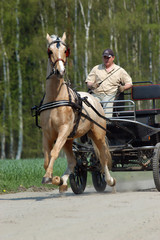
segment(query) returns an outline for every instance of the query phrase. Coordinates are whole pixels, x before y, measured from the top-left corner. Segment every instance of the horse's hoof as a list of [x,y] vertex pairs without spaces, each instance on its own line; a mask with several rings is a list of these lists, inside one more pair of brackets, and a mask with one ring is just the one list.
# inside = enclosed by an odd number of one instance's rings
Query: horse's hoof
[[110,186],[113,187],[116,185],[116,180],[117,179],[113,178],[113,184]]
[[43,176],[42,183],[43,184],[52,184],[52,178],[44,177]]
[[52,184],[55,185],[59,186],[63,184],[63,179],[58,176],[56,176],[52,178]]
[[66,185],[63,185],[59,186],[59,193],[63,193],[67,191],[68,190],[68,186]]

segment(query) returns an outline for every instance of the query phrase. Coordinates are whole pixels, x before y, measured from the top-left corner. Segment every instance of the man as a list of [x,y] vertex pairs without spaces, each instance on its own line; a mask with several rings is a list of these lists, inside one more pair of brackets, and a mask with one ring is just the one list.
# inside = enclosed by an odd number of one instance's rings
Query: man
[[[110,49],[105,49],[102,55],[103,59],[103,63],[94,67],[89,74],[85,82],[87,83],[87,87],[92,90],[92,94],[100,101],[114,101],[116,95],[118,91],[122,92],[132,87],[132,79],[124,69],[114,63],[115,56],[114,55],[113,51]],[[109,118],[112,117],[113,106],[113,102],[109,103],[103,104],[104,112],[105,110],[105,116]]]

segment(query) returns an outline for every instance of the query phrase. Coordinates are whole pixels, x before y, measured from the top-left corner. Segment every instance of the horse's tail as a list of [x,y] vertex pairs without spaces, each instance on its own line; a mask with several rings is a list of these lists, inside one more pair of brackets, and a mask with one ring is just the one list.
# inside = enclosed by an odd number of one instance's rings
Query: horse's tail
[[92,143],[96,157],[98,158],[96,159],[100,159],[100,154],[99,150],[94,142],[94,140],[93,142],[91,138]]
[[[112,159],[109,149],[108,141],[107,138],[103,147],[102,145],[103,151],[104,149],[103,154],[103,158],[106,158],[107,162],[107,165],[110,171],[112,168]],[[93,140],[92,142],[94,149],[97,159],[101,160],[100,159],[100,152],[95,143],[94,142]],[[102,167],[104,167],[103,165]]]

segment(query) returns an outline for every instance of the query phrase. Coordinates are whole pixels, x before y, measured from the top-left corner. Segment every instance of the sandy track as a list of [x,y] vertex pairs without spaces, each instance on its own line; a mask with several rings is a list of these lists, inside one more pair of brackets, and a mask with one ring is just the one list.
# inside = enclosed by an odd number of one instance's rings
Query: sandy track
[[46,240],[50,239],[81,240],[102,240],[106,239],[113,240],[160,240],[160,193],[153,189],[153,181],[151,180],[146,181],[134,182],[134,184],[128,183],[117,183],[117,193],[115,194],[111,193],[109,186],[103,194],[96,193],[93,187],[87,187],[82,195],[75,195],[70,189],[66,194],[60,195],[57,190],[50,192],[24,192],[13,194],[0,195],[0,240]]

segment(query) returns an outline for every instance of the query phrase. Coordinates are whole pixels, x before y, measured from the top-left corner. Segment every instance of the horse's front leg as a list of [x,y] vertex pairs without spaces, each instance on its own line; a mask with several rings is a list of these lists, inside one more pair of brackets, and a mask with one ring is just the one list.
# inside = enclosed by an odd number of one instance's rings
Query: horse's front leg
[[76,164],[76,162],[72,149],[73,140],[67,140],[63,148],[64,151],[66,155],[68,164],[66,171],[65,171],[60,180],[61,182],[60,187],[59,185],[59,190],[61,193],[67,190],[68,188],[67,181],[69,176],[72,171],[73,173],[73,170]]
[[44,167],[45,171],[46,171],[49,165],[50,159],[50,153],[52,149],[53,145],[51,141],[49,141],[47,137],[43,134],[43,144],[44,158]]
[[43,178],[42,183],[52,183],[53,171],[53,166],[56,159],[58,158],[60,151],[65,143],[69,134],[69,129],[68,132],[65,128],[63,131],[63,129],[59,131],[59,134],[55,144],[54,145],[51,151],[50,152],[50,161],[48,166],[46,170],[46,172]]

